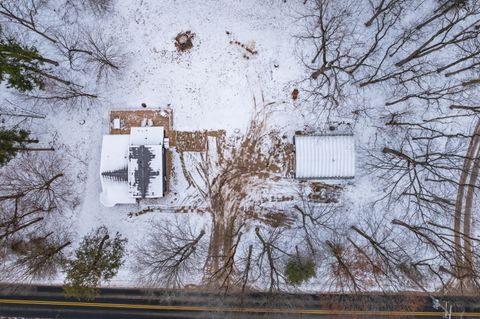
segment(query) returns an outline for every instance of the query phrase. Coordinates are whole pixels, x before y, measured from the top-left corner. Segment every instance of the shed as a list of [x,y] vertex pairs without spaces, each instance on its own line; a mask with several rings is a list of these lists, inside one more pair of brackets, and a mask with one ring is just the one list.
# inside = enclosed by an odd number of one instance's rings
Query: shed
[[355,175],[355,151],[354,138],[352,134],[323,134],[321,135],[297,135],[294,137],[295,151],[295,178],[300,179],[352,179]]

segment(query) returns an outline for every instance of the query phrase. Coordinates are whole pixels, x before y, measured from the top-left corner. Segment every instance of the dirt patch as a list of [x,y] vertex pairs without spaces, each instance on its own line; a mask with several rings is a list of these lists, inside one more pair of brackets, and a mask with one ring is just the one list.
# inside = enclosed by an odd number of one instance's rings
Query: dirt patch
[[195,181],[187,167],[185,160],[184,152],[178,152],[179,156],[181,165],[182,172],[186,180],[189,185],[188,187],[196,186],[195,185]]
[[320,182],[310,182],[309,184],[311,192],[307,194],[308,201],[319,203],[338,203],[339,196],[344,187],[337,185],[333,185]]
[[175,38],[175,47],[176,47],[178,51],[182,52],[190,50],[193,46],[193,42],[192,41],[195,36],[195,34],[190,31],[185,31],[187,32],[182,32],[178,34]]
[[292,90],[291,96],[293,100],[297,100],[299,96],[299,90],[295,88],[293,91]]
[[278,132],[275,131],[261,138],[265,140],[263,145],[258,145],[255,141],[255,139],[251,140],[247,139],[243,146],[245,151],[242,156],[251,157],[253,158],[247,161],[250,166],[247,168],[252,171],[259,172],[259,177],[270,178],[275,178],[273,175],[280,177],[290,177],[293,173],[294,154],[293,152],[294,148],[293,144],[288,143],[285,139],[280,136]]
[[294,175],[294,156],[295,158],[294,149],[294,145],[290,143],[286,144],[284,144],[284,149],[282,154],[284,155],[283,160],[284,160],[285,168],[285,176],[288,177],[293,177]]
[[208,137],[214,137],[221,140],[225,138],[225,130],[217,130],[215,131],[195,131],[191,132],[187,131],[175,131],[176,139],[176,149],[178,153],[185,152],[203,152],[207,151],[207,143]]
[[173,158],[172,153],[170,150],[166,150],[166,192],[165,190],[166,193],[170,192],[170,181],[172,176],[173,168]]
[[246,211],[246,218],[254,219],[275,228],[282,227],[287,227],[293,224],[294,220],[289,212],[276,210],[272,210],[263,208],[262,209],[255,208]]
[[[173,111],[168,108],[163,109],[130,109],[114,110],[110,111],[109,120],[110,118],[110,134],[130,134],[131,127],[141,127],[142,125],[151,121],[152,126],[163,126],[165,130],[165,136],[170,138],[170,145],[175,146],[175,136],[173,133]],[[117,129],[113,128],[113,123],[114,119],[119,119],[121,123],[121,128]]]

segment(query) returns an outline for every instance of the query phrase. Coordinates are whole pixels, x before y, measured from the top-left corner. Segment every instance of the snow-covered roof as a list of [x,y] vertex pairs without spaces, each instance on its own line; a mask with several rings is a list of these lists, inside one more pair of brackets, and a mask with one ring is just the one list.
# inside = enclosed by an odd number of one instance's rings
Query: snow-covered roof
[[104,135],[103,140],[100,169],[100,173],[102,188],[100,199],[104,206],[111,207],[117,204],[127,204],[136,203],[136,198],[156,198],[163,197],[164,193],[164,151],[163,147],[164,127],[142,127],[140,128],[131,128],[131,135]]
[[105,207],[112,207],[118,203],[125,203],[123,204],[136,203],[135,198],[129,196],[129,190],[126,177],[127,176],[121,172],[126,172],[128,168],[128,160],[130,139],[129,135],[103,135],[100,169],[100,175],[102,188],[102,192],[100,195],[100,200]]
[[164,137],[164,127],[132,127],[130,131],[130,145],[162,145]]
[[347,178],[354,178],[355,174],[355,156],[354,137],[351,135],[337,135],[328,134],[324,135],[295,135],[295,177],[299,179],[324,179]]

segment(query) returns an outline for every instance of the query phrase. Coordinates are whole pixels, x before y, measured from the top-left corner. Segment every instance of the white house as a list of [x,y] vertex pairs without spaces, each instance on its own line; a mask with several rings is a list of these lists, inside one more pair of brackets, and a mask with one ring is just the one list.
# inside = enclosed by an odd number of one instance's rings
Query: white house
[[117,204],[131,204],[136,203],[136,200],[142,198],[158,198],[163,197],[166,190],[164,134],[164,127],[132,127],[129,135],[103,135],[100,169],[100,174],[102,189],[100,199],[104,206],[111,207]]
[[309,179],[313,180],[320,179],[352,179],[355,175],[355,151],[354,138],[352,134],[331,134],[326,133],[321,135],[297,135],[294,137],[295,151],[295,178],[300,179]]

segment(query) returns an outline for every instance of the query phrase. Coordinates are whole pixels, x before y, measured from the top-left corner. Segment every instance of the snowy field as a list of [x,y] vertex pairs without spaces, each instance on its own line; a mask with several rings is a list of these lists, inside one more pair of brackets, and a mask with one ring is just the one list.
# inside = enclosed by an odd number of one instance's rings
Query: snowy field
[[[475,2],[465,9],[435,9],[439,1],[421,1],[416,8],[411,1],[391,1],[392,7],[371,6],[369,1],[214,1],[115,0],[107,12],[100,14],[87,8],[63,7],[64,1],[50,0],[40,6],[35,16],[44,33],[68,38],[71,45],[78,30],[93,30],[114,43],[122,66],[112,75],[97,81],[94,72],[84,67],[82,60],[68,61],[58,43],[52,44],[43,36],[27,30],[4,15],[0,21],[3,30],[35,46],[42,54],[61,61],[57,73],[79,83],[98,97],[88,102],[41,103],[5,87],[1,90],[4,110],[45,115],[45,119],[26,119],[21,122],[6,116],[4,125],[21,125],[28,128],[43,146],[52,146],[62,159],[75,201],[58,217],[50,217],[42,227],[65,228],[71,241],[67,254],[71,255],[87,233],[102,225],[128,239],[125,262],[115,277],[103,285],[118,286],[174,286],[202,285],[297,291],[422,290],[448,286],[455,289],[477,287],[478,216],[460,207],[462,173],[472,175],[471,188],[465,189],[466,202],[478,210],[477,174],[466,167],[467,149],[477,152],[474,132],[478,113],[464,108],[476,105],[477,93],[471,89],[477,70],[453,74],[446,79],[438,69],[448,65],[447,72],[469,64],[462,56],[476,57],[475,38],[458,40],[480,18],[480,5]],[[153,204],[171,208],[138,214],[147,204],[104,207],[99,200],[101,189],[99,174],[102,136],[109,133],[109,110],[139,108],[143,102],[150,108],[172,108],[174,131],[226,130],[226,140],[223,145],[210,138],[206,154],[181,154],[173,149],[173,175],[170,194]],[[333,125],[354,134],[356,149],[356,175],[354,181],[325,181],[322,190],[338,192],[337,203],[309,203],[311,182],[294,180],[281,160],[296,131],[318,133]],[[147,268],[139,262],[138,250],[145,252],[158,241],[173,241],[189,234],[201,241],[188,263],[172,281]],[[289,259],[303,255],[314,261],[316,275],[300,285],[290,285],[282,272]],[[468,278],[476,278],[466,284],[455,275],[456,235],[468,233],[472,236],[471,253],[458,258],[472,261]],[[439,39],[422,47],[422,41],[453,19],[465,16]],[[177,34],[191,30],[193,47],[181,53],[174,45]],[[326,55],[322,55],[317,14],[330,28]],[[47,279],[18,275],[24,281],[63,283],[66,273],[59,271]],[[278,173],[258,172],[247,167],[268,167],[278,165]],[[241,180],[224,176],[227,171],[243,173]],[[192,212],[171,213],[178,206],[192,207]],[[13,256],[4,261],[6,267],[16,262]],[[298,89],[299,97],[292,99],[293,89]],[[15,279],[13,270],[4,280]],[[235,41],[257,52],[252,54]],[[218,179],[225,182],[225,188],[218,187]],[[173,225],[171,229],[160,229],[160,225]],[[364,24],[373,16],[370,29]],[[276,158],[267,164],[267,154]],[[460,223],[468,230],[458,230]]]

